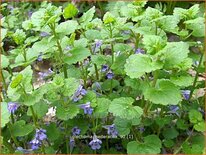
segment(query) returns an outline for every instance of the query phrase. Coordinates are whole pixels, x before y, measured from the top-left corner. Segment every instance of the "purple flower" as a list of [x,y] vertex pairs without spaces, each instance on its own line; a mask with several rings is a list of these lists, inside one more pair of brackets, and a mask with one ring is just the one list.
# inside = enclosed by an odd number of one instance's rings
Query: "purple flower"
[[95,44],[93,48],[93,52],[96,53],[96,49],[100,48],[102,44],[102,40],[95,40]]
[[36,132],[35,139],[37,139],[41,141],[45,140],[46,138],[47,140],[46,130],[42,129],[36,129]]
[[102,40],[95,40],[95,48],[100,48],[102,44]]
[[93,108],[91,108],[91,103],[89,102],[85,103],[87,104],[83,104],[79,105],[81,109],[85,110],[84,111],[84,115],[85,114],[91,115],[93,112]]
[[113,125],[102,126],[107,129],[107,134],[113,136],[111,137],[116,137],[118,135],[118,131],[116,129],[115,124],[111,124]]
[[20,151],[24,154],[31,154],[32,152],[32,150],[30,149],[24,149],[21,147],[17,147],[17,149],[15,150]]
[[175,105],[170,105],[172,106],[169,106],[170,111],[167,113],[177,114],[175,115],[179,116],[179,111],[178,113],[179,109],[179,106]]
[[8,9],[11,11],[15,10],[13,9],[15,8],[11,5],[8,5],[7,8]]
[[30,19],[33,13],[32,11],[28,11],[28,16]]
[[9,102],[7,106],[9,112],[14,114],[14,112],[18,109],[20,105],[18,103],[14,102]]
[[74,137],[75,136],[80,135],[81,130],[77,127],[75,127],[72,129],[72,133]]
[[95,82],[94,85],[95,83],[95,89],[97,90],[101,90],[101,86],[99,82]]
[[45,32],[41,32],[40,35],[41,37],[45,37],[50,36],[50,33]]
[[114,76],[113,72],[111,71],[109,71],[106,75],[107,79],[112,79]]
[[142,132],[146,131],[145,130],[145,128],[143,127],[139,127],[139,131]]
[[44,79],[53,73],[53,72],[50,67],[46,72],[41,72],[37,73],[39,74],[39,79],[43,80]]
[[145,54],[145,51],[143,49],[139,48],[137,50],[136,48],[135,54]]
[[80,85],[77,90],[74,94],[72,98],[74,102],[76,102],[80,100],[85,94],[86,96],[87,91],[85,89],[84,90],[82,85]]
[[99,144],[102,144],[102,141],[97,138],[95,134],[93,137],[93,140],[88,144],[90,145],[92,150],[97,150],[101,148],[101,145]]
[[39,147],[41,146],[41,141],[37,139],[32,139],[34,140],[30,141],[31,147],[32,150],[36,150],[40,148]]
[[182,90],[182,94],[184,99],[187,100],[189,100],[190,96],[190,90]]
[[104,72],[108,71],[109,68],[108,65],[102,65],[102,67],[101,71]]
[[72,49],[71,48],[70,46],[66,46],[66,48],[64,50],[68,51]]
[[75,141],[73,137],[70,137],[69,146],[70,144],[70,150],[72,150],[73,149],[75,145]]
[[43,57],[43,53],[41,51],[40,54],[39,54],[37,59],[38,61],[42,61],[43,60],[42,55]]

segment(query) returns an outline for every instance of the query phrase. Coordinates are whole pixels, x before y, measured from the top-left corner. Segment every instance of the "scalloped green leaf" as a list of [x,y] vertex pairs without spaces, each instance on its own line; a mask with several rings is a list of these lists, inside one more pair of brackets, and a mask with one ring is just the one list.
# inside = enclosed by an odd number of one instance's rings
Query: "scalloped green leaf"
[[12,135],[16,137],[21,136],[25,136],[32,132],[34,129],[34,127],[30,124],[25,124],[27,123],[23,120],[19,120],[21,121],[18,121],[13,124],[11,128],[11,133],[14,134]]
[[71,55],[72,56],[67,56],[64,58],[64,62],[68,64],[73,64],[79,62],[77,61],[82,61],[88,57],[89,55],[90,57],[90,53],[88,49],[83,47],[76,47],[69,51]]
[[157,137],[159,136],[154,135],[151,135],[144,137],[144,143],[139,143],[136,141],[132,141],[127,144],[127,153],[130,154],[158,154],[162,151],[160,149],[162,145],[161,142],[161,140]]
[[66,19],[74,17],[78,12],[78,10],[74,4],[71,3],[70,2],[64,10],[63,13],[64,18]]
[[1,128],[5,127],[5,126],[10,120],[10,114],[7,107],[7,103],[5,102],[1,102],[1,106],[0,104],[1,108],[1,125],[0,123],[1,127]]
[[151,88],[145,90],[144,93],[145,99],[149,100],[150,101],[155,104],[170,105],[176,105],[182,100],[181,95],[181,93],[178,87],[173,84],[173,83],[168,80],[163,79],[159,79],[156,84],[155,87],[151,87]]
[[109,112],[110,112],[115,116],[117,116],[121,118],[130,120],[134,118],[140,118],[143,113],[143,109],[138,106],[134,106],[132,105],[134,101],[134,99],[130,97],[119,97],[121,98],[117,98],[113,100],[109,107]]
[[142,76],[146,73],[148,73],[154,71],[158,69],[161,69],[163,65],[162,62],[157,61],[153,61],[149,56],[141,54],[134,54],[132,55],[126,60],[125,69],[126,74],[131,78],[138,78]]

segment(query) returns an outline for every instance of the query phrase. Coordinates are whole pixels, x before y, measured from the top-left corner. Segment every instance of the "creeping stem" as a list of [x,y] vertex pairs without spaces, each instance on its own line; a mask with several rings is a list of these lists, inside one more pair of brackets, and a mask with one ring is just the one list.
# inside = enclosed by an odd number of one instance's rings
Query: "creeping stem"
[[[201,65],[203,58],[204,54],[202,53],[200,58],[198,66],[196,70],[196,73],[195,78],[193,84],[193,86],[191,87],[195,88],[197,81],[199,73],[198,71]],[[189,100],[190,100],[194,91],[194,89],[192,89],[190,93]]]
[[[60,58],[62,58],[64,54],[62,48],[58,37],[55,30],[55,24],[52,25],[51,23],[49,26],[52,31],[54,36],[56,39],[58,49],[60,53]],[[65,64],[63,64],[63,70],[65,79],[66,78],[68,78],[67,69]]]

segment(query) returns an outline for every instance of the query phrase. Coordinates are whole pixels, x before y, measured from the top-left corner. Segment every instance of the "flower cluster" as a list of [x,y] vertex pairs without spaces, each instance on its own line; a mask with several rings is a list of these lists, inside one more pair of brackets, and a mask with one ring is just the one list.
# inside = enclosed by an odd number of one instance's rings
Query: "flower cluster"
[[109,71],[109,66],[107,65],[102,65],[102,67],[101,71],[103,72],[107,72],[106,75],[107,79],[112,79],[114,77],[114,73],[110,70]]
[[102,141],[98,139],[96,135],[94,133],[93,139],[89,144],[91,147],[91,149],[96,150],[100,149],[101,147]]
[[106,129],[107,129],[107,134],[113,136],[111,137],[116,137],[118,135],[118,131],[116,129],[115,124],[111,124],[113,125],[102,126]]
[[72,128],[72,134],[73,136],[77,136],[80,135],[81,130],[77,127],[75,126],[76,127]]
[[91,107],[91,103],[89,102],[85,103],[87,104],[83,104],[79,105],[81,109],[85,110],[84,111],[84,115],[85,114],[91,115],[92,114],[94,109]]
[[87,92],[84,88],[83,90],[83,86],[81,85],[80,85],[77,90],[74,94],[72,98],[73,101],[75,102],[79,101],[82,97],[86,95]]
[[182,90],[182,94],[184,99],[187,100],[189,100],[190,96],[190,90]]
[[46,130],[42,129],[36,129],[36,132],[35,137],[31,142],[30,140],[31,148],[32,150],[36,150],[39,149],[39,148],[42,144],[43,140],[47,139]]
[[14,114],[17,109],[18,109],[20,105],[18,103],[14,102],[9,102],[7,107],[9,112],[13,114]]

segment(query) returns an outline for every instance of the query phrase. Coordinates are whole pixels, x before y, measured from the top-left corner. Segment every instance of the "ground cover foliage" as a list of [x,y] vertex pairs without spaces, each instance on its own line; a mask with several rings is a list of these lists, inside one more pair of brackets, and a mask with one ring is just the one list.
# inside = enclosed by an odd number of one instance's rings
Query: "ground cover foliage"
[[3,2],[1,6],[1,84],[2,91],[1,96],[1,153],[10,153],[81,154],[159,154],[175,154],[179,153],[190,154],[204,154],[205,112],[204,108],[205,80],[205,63],[204,48],[205,24],[204,3],[200,2],[158,2],[142,1],[126,2],[122,1],[112,2],[87,2],[74,1],[70,2]]

